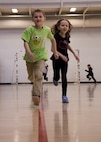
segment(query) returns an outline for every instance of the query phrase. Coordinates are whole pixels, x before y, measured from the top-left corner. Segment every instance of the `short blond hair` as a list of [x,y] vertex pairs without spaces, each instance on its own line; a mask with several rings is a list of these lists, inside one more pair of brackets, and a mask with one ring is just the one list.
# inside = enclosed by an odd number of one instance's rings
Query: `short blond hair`
[[32,17],[34,17],[34,15],[37,11],[38,12],[42,13],[45,18],[45,13],[40,9],[36,9],[34,12],[33,10]]

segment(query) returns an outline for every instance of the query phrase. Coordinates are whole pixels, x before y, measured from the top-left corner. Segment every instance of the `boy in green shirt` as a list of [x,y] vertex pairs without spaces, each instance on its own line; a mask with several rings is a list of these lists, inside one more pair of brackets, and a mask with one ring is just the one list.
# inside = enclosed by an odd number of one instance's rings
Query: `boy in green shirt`
[[58,58],[58,54],[56,48],[56,43],[54,38],[49,27],[43,25],[43,24],[45,20],[45,14],[39,9],[38,9],[34,11],[32,15],[32,21],[33,21],[35,25],[34,26],[30,26],[23,31],[21,38],[23,39],[24,43],[24,47],[26,52],[25,53],[24,59],[26,62],[27,70],[28,74],[28,78],[32,83],[33,81],[32,94],[32,100],[33,100],[35,105],[39,105],[42,88],[42,77],[45,61],[48,60],[47,52],[46,50],[45,43],[47,38],[50,39],[52,46],[52,52],[53,52],[56,59]]

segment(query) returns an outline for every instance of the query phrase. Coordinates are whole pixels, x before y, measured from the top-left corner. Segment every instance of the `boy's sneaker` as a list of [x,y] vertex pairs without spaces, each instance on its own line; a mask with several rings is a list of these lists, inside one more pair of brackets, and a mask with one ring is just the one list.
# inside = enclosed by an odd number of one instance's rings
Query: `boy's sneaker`
[[48,77],[47,76],[45,80],[48,81]]
[[58,86],[58,81],[57,81],[53,79],[53,82],[55,86]]
[[66,96],[62,96],[62,103],[69,103],[68,97]]
[[38,106],[40,102],[40,97],[38,96],[32,96],[32,101],[35,103],[33,104]]

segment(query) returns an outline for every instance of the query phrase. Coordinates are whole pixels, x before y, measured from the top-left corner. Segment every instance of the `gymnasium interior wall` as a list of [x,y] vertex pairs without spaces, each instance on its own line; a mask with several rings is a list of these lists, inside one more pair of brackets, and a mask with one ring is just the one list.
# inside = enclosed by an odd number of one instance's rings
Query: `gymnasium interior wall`
[[[23,59],[24,52],[23,42],[21,39],[21,33],[23,32],[24,28],[28,26],[30,24],[26,21],[25,25],[23,28],[16,25],[16,27],[10,28],[8,22],[8,28],[6,22],[3,29],[3,27],[0,28],[0,83],[16,83],[18,80],[18,83],[29,83],[28,79],[27,78],[26,65],[24,60]],[[88,82],[86,75],[87,74],[85,71],[86,68],[88,63],[93,67],[94,74],[97,81],[97,82],[101,82],[101,76],[100,72],[101,62],[100,63],[101,57],[101,29],[99,26],[95,27],[83,27],[85,26],[78,27],[74,26],[71,33],[71,40],[70,38],[71,44],[70,42],[71,47],[75,50],[75,52],[79,51],[80,59],[80,81],[83,82]],[[68,68],[68,72],[67,76],[68,78],[68,82],[77,82],[77,76],[78,72],[77,63],[73,55],[69,52],[69,57],[70,59]],[[47,62],[49,66],[48,77],[48,82],[52,82],[53,75],[52,68],[52,64],[50,58],[52,54],[50,50],[51,49],[51,45],[49,40],[47,40],[46,45],[46,46],[48,53],[49,58]],[[54,22],[49,21],[45,24],[51,26]],[[50,25],[47,23],[51,23]],[[13,22],[12,25],[14,24]],[[5,26],[6,24],[6,28]]]

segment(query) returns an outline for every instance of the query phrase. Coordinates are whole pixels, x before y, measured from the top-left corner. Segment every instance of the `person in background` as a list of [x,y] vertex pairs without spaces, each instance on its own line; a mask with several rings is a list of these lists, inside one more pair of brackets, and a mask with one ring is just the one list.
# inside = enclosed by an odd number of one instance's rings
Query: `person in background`
[[96,80],[94,76],[93,69],[89,63],[87,66],[88,70],[84,70],[89,73],[85,76],[89,79],[88,80],[94,79],[93,80],[96,84]]
[[33,81],[32,94],[32,100],[34,103],[34,105],[39,105],[40,99],[40,97],[42,93],[42,86],[43,72],[45,61],[49,59],[48,58],[47,51],[45,45],[47,37],[49,39],[50,39],[52,47],[52,51],[56,59],[58,56],[56,48],[56,43],[50,28],[49,27],[44,25],[45,19],[46,19],[45,15],[43,11],[39,9],[36,9],[32,14],[32,20],[34,23],[34,25],[32,25],[26,28],[23,32],[21,36],[21,37],[24,42],[25,54],[24,59],[26,62],[27,70],[28,74],[28,78],[32,83]]
[[44,80],[48,81],[47,72],[48,74],[48,65],[49,64],[45,63],[44,70],[43,69],[43,74]]
[[57,49],[59,57],[57,60],[55,58],[53,54],[50,59],[52,60],[53,72],[53,82],[55,86],[58,86],[58,82],[60,78],[60,69],[61,71],[62,90],[62,102],[64,103],[68,103],[69,101],[68,97],[67,96],[67,77],[68,63],[69,59],[68,54],[68,50],[73,54],[77,61],[79,61],[79,57],[75,54],[74,50],[71,48],[70,43],[70,34],[72,26],[70,22],[66,19],[61,19],[52,27],[52,31],[56,40],[57,45]]

